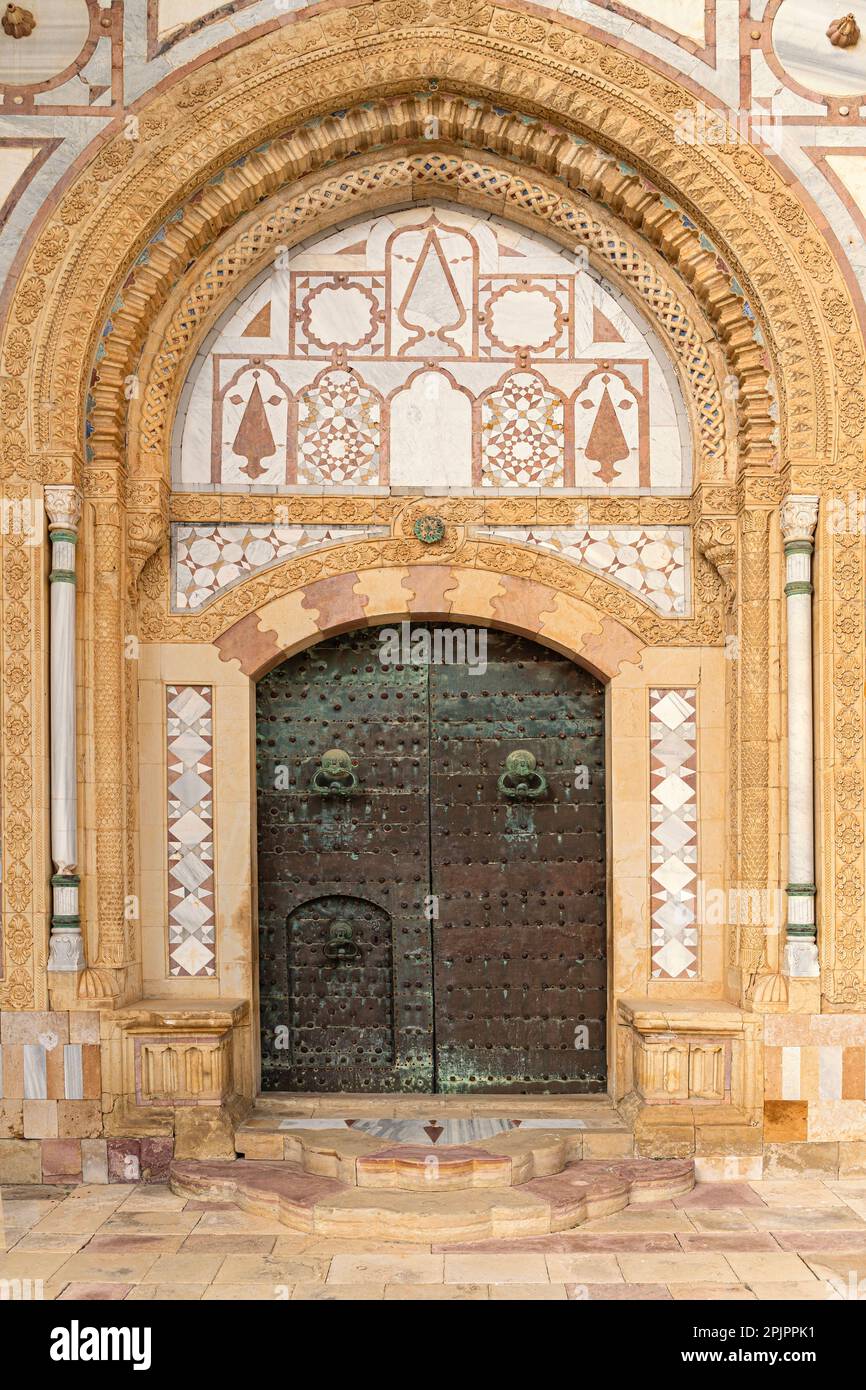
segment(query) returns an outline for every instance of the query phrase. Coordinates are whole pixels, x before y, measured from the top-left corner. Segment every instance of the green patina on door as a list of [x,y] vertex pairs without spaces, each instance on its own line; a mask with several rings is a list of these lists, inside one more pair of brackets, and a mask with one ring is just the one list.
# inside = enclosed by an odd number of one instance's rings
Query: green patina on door
[[[461,628],[471,660],[422,663],[398,658],[389,630],[366,630],[323,642],[272,670],[257,687],[258,858],[263,1089],[304,1091],[597,1092],[605,1090],[606,939],[605,884],[604,691],[597,679],[556,653],[510,634]],[[440,643],[441,627],[412,625],[413,651],[461,657],[463,638]]]

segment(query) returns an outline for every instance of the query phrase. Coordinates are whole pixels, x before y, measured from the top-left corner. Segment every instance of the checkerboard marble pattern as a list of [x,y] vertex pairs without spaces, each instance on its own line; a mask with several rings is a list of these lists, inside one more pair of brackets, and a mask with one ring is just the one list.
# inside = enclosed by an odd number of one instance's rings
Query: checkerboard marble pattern
[[214,893],[213,812],[213,706],[212,687],[196,685],[169,685],[166,689],[167,714],[168,872],[169,964],[171,976],[211,977],[216,973]]
[[695,979],[699,972],[699,935],[697,921],[698,828],[697,809],[696,689],[653,689],[649,693],[650,777],[650,850],[651,978],[656,979]]

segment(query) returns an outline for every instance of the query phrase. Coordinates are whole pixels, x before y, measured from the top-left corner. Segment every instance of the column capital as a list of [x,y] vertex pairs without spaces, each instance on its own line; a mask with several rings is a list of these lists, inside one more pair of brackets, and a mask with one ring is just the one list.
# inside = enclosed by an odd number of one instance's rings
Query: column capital
[[780,508],[780,522],[783,539],[786,545],[797,541],[812,543],[818,518],[819,497],[815,495],[805,495],[789,494],[782,502]]
[[44,490],[45,507],[49,518],[50,529],[62,529],[77,533],[80,522],[82,502],[82,495],[79,489],[72,485],[47,485]]

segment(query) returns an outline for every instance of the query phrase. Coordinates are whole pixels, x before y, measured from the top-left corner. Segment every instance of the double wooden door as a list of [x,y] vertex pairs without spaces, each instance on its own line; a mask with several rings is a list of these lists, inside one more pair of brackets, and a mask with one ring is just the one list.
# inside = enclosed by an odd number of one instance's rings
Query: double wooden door
[[258,866],[263,1090],[299,1091],[597,1092],[605,1089],[606,940],[605,879],[604,691],[592,675],[550,650],[504,632],[459,629],[457,644],[431,625],[412,625],[410,651],[396,651],[392,630],[368,629],[323,642],[272,670],[257,687]]

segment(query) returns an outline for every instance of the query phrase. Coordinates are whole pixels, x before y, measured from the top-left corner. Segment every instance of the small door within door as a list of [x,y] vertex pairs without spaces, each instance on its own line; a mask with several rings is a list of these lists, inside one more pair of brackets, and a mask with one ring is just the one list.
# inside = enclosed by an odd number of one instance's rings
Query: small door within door
[[605,888],[604,691],[591,675],[548,649],[499,631],[470,630],[466,648],[477,661],[391,661],[392,645],[376,630],[366,630],[322,643],[276,668],[259,682],[257,698],[260,960],[263,1090],[596,1092],[605,1090],[606,938]]

